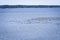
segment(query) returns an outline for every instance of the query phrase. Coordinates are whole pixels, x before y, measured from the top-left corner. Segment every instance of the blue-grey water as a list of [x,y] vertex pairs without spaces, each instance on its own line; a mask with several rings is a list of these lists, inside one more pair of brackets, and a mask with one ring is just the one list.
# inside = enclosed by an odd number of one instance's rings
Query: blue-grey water
[[[53,18],[58,17],[60,17],[60,8],[7,8],[5,9],[0,9],[0,40],[60,40],[60,19],[56,20],[57,19],[53,20],[51,19],[50,21],[46,20],[44,21],[42,20],[40,21],[36,18],[45,17],[55,17]],[[31,20],[34,19],[35,19],[35,20]],[[36,19],[37,19],[38,20],[36,20]]]

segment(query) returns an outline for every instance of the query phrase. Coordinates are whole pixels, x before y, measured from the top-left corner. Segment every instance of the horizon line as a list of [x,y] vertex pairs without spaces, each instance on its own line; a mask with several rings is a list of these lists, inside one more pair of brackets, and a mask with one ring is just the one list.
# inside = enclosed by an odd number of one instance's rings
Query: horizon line
[[60,5],[0,5],[0,8],[60,8]]
[[[45,5],[48,6],[60,6],[60,5]],[[37,5],[31,5],[34,6],[39,6]],[[30,6],[29,4],[28,6]]]

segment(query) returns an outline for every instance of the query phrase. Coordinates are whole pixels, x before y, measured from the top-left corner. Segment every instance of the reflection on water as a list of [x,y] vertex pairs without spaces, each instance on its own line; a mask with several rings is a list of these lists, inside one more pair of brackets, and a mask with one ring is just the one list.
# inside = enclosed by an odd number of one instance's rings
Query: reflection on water
[[60,40],[60,8],[14,8],[12,9],[0,9],[0,40]]

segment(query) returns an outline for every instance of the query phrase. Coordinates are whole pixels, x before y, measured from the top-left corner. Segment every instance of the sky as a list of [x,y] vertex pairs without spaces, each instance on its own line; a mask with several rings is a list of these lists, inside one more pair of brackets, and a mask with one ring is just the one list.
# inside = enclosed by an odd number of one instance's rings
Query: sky
[[0,0],[0,5],[60,5],[60,0]]

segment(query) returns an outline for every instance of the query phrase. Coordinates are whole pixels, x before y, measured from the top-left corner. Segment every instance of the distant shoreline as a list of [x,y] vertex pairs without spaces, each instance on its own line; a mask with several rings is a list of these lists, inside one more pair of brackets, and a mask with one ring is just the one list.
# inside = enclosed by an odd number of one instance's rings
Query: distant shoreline
[[60,5],[0,5],[0,8],[60,8]]

